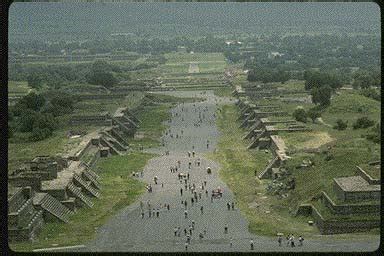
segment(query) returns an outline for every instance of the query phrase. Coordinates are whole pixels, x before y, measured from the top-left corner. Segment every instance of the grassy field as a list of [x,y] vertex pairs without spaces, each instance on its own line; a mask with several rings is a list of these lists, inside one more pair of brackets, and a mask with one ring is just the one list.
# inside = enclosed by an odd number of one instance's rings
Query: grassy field
[[222,108],[222,112],[219,115],[218,124],[221,135],[219,142],[217,151],[211,157],[220,163],[222,167],[220,171],[220,175],[234,193],[237,203],[249,222],[249,228],[251,232],[271,236],[275,236],[277,232],[301,234],[306,236],[319,233],[317,229],[306,224],[308,218],[304,217],[294,218],[288,211],[290,207],[286,205],[282,206],[282,200],[276,198],[265,194],[265,189],[267,181],[256,179],[255,173],[263,170],[266,166],[271,158],[271,154],[256,150],[246,150],[247,142],[242,140],[241,138],[245,131],[238,128],[240,123],[236,121],[238,111],[235,106],[227,105]]
[[94,206],[92,209],[85,207],[78,209],[76,214],[72,215],[68,224],[62,223],[46,223],[43,228],[38,240],[32,243],[28,242],[11,243],[10,248],[17,251],[29,251],[33,249],[51,247],[54,243],[58,246],[68,246],[81,244],[93,238],[98,227],[105,223],[107,219],[121,209],[134,202],[139,195],[144,191],[144,184],[141,182],[132,178],[132,172],[136,172],[142,170],[146,163],[153,155],[145,153],[131,153],[131,154],[120,156],[114,156],[102,159],[97,163],[97,167],[102,188],[100,199],[94,200]]
[[12,97],[15,96],[23,96],[27,94],[32,88],[28,86],[27,81],[9,81],[8,84],[8,96]]

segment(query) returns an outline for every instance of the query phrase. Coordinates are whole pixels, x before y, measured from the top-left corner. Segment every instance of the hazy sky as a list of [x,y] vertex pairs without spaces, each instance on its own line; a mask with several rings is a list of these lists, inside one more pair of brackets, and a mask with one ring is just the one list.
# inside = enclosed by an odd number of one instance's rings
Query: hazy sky
[[15,35],[26,37],[48,37],[55,34],[102,35],[117,32],[137,32],[141,30],[146,32],[150,31],[154,33],[165,32],[186,33],[197,28],[203,28],[208,31],[243,29],[258,31],[258,29],[277,29],[282,26],[297,26],[314,31],[329,27],[352,30],[361,28],[372,29],[378,34],[380,30],[380,10],[377,4],[368,2],[354,3],[272,3],[267,3],[107,3],[103,4],[99,3],[13,3],[10,8],[9,16],[9,35],[11,40]]

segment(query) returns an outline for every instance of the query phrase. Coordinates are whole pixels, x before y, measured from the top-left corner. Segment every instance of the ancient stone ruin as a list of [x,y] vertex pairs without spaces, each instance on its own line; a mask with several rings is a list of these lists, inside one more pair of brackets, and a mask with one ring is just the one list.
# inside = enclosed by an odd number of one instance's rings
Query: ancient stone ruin
[[119,155],[128,150],[129,144],[125,138],[134,135],[140,121],[126,108],[119,108],[112,117],[109,113],[103,113],[99,115],[91,115],[81,118],[77,116],[71,122],[98,125],[109,125],[94,132],[84,135],[80,143],[64,154],[56,156],[38,156],[26,164],[24,168],[17,169],[9,175],[8,206],[8,219],[9,241],[33,240],[37,236],[44,222],[60,221],[67,223],[71,214],[74,214],[79,207],[93,207],[93,198],[99,198],[101,188],[98,175],[91,168],[100,157],[107,157],[114,154]]

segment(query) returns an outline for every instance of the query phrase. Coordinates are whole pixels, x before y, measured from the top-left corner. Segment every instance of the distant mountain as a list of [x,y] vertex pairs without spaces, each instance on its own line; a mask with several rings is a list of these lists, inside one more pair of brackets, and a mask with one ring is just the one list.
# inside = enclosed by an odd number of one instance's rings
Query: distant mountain
[[360,32],[375,33],[380,33],[380,10],[377,4],[368,2],[354,3],[286,3],[267,2],[261,3],[28,3],[18,2],[11,5],[9,15],[9,40],[47,39],[68,39],[73,38],[80,39],[106,37],[113,33],[133,33],[141,35],[171,36],[180,35],[195,35],[218,34],[238,32],[253,33],[315,32],[332,31],[354,33]]

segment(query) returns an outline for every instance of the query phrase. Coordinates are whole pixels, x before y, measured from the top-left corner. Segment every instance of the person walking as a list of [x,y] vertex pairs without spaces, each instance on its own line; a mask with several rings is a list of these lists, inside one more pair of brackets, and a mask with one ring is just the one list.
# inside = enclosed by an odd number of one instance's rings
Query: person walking
[[201,214],[203,214],[203,206],[200,207]]
[[287,244],[288,247],[290,244],[290,235],[288,234],[286,238]]
[[201,190],[199,193],[199,199],[201,199],[202,195]]
[[186,218],[188,218],[188,213],[186,209],[184,212],[185,219]]
[[234,210],[234,202],[232,202],[231,205],[232,210]]
[[184,203],[185,209],[187,209],[187,200],[185,200]]
[[224,233],[227,234],[228,232],[228,227],[227,223],[224,227]]
[[298,239],[299,243],[299,246],[303,246],[303,244],[304,238],[300,235]]
[[182,197],[183,194],[183,190],[184,189],[180,188],[180,193]]
[[157,219],[159,216],[159,209],[157,209],[156,214]]
[[188,229],[184,228],[184,233],[185,237],[187,234],[187,230]]
[[205,187],[207,183],[207,182],[205,179],[204,184]]
[[227,209],[230,210],[230,204],[231,203],[227,202]]
[[141,211],[141,216],[143,220],[144,217],[144,211]]
[[290,239],[290,241],[291,247],[295,247],[294,238],[293,234],[291,234]]
[[230,248],[232,248],[233,244],[233,239],[234,238],[230,237]]
[[188,251],[188,242],[185,242],[185,251]]
[[193,219],[192,221],[192,229],[194,230],[195,225],[195,221]]
[[187,180],[189,180],[190,176],[189,172],[188,174],[187,172]]
[[169,212],[170,208],[170,205],[168,203],[167,205],[167,209]]
[[281,248],[282,242],[282,237],[280,234],[278,237],[278,243]]
[[191,201],[193,207],[194,202],[194,198],[192,196]]
[[254,242],[252,238],[250,241],[250,244],[251,250],[254,250]]
[[177,236],[178,228],[176,226],[174,229],[174,236]]

